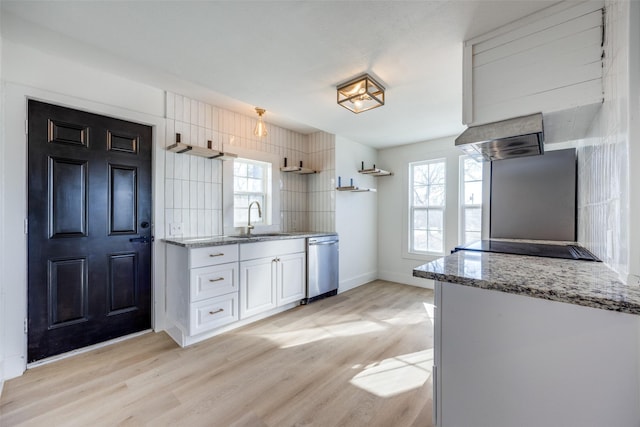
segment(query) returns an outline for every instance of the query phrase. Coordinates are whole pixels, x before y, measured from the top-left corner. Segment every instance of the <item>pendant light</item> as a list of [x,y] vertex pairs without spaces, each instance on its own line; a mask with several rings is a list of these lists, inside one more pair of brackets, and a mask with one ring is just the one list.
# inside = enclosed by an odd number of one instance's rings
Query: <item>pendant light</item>
[[266,137],[268,133],[266,125],[263,120],[263,115],[266,111],[266,110],[262,108],[256,107],[255,109],[257,114],[259,115],[258,121],[254,129],[254,135],[258,136],[259,137]]

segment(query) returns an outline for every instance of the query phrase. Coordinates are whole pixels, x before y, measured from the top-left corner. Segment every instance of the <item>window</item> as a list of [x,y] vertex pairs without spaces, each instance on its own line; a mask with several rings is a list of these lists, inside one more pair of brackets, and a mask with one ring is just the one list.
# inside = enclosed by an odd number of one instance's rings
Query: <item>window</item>
[[248,222],[248,209],[251,202],[256,201],[260,204],[262,212],[262,218],[258,217],[257,207],[253,207],[251,222],[255,225],[268,224],[268,214],[270,210],[271,168],[270,163],[238,158],[234,160],[233,178],[234,186],[234,227],[246,226]]
[[435,253],[442,254],[444,250],[444,220],[445,198],[445,159],[409,163],[409,181],[410,187],[409,206],[410,210],[409,227],[409,251],[415,253]]
[[461,184],[460,195],[460,239],[462,244],[467,244],[481,239],[482,219],[482,188],[483,162],[468,156],[461,156],[460,161],[460,180]]

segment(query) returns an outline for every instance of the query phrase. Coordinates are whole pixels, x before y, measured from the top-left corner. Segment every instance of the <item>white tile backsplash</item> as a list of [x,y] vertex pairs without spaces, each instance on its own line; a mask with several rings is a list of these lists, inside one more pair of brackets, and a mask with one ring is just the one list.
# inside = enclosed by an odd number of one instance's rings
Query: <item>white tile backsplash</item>
[[[258,116],[240,114],[177,94],[166,93],[166,146],[175,143],[175,133],[181,133],[181,142],[206,147],[208,139],[212,141],[212,149],[233,151],[234,147],[274,154],[283,160],[287,156],[289,165],[302,165],[321,171],[312,175],[281,174],[280,218],[282,231],[335,231],[335,177],[335,136],[322,132],[305,135],[267,123],[269,135],[265,138],[259,138],[252,134]],[[221,234],[223,229],[222,182],[222,172],[221,161],[167,152],[165,159],[165,203],[166,233],[169,237],[170,223],[182,223],[183,237],[200,237]]]
[[627,51],[629,3],[610,0],[606,1],[605,52],[603,71],[604,103],[592,127],[589,137],[581,141],[578,150],[579,171],[578,184],[578,239],[583,244],[622,276],[626,276],[629,270],[628,250],[629,246],[628,236],[628,182],[629,172],[627,160],[629,155],[628,126],[627,122],[628,94],[628,77],[626,72],[629,60]]

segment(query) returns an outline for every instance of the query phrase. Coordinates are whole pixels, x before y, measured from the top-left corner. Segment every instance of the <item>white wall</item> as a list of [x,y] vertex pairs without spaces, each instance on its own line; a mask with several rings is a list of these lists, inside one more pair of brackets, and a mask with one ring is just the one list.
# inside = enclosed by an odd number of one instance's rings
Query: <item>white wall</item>
[[640,168],[636,166],[640,165],[640,24],[640,2],[629,1],[626,18],[629,29],[628,56],[628,72],[629,82],[628,91],[629,97],[628,116],[627,120],[628,124],[629,148],[629,180],[630,184],[629,201],[629,241],[630,245],[629,258],[629,281],[640,285],[640,223],[637,219],[640,215]]
[[[323,132],[305,135],[268,123],[268,111],[265,120],[268,131],[267,137],[259,138],[252,133],[258,117],[244,115],[177,94],[167,93],[166,147],[175,143],[175,133],[181,133],[181,142],[203,147],[211,140],[213,149],[230,152],[239,156],[272,163],[274,195],[271,226],[258,226],[254,232],[275,231],[335,231],[335,225],[333,221],[335,207],[331,200],[334,165],[334,136]],[[240,233],[245,230],[233,228],[233,188],[231,162],[216,160],[164,151],[165,161],[165,234],[170,237],[201,237],[215,235]],[[303,166],[320,171],[316,174],[306,175],[279,172],[279,167],[284,165],[284,158],[288,159],[288,166],[297,165],[302,161]],[[171,236],[169,228],[171,223],[181,223],[183,233]]]
[[[378,228],[377,213],[377,204],[378,198],[376,192],[358,192],[336,191],[335,212],[336,229],[340,238],[340,280],[339,287],[340,293],[366,283],[377,278],[377,232]],[[338,177],[342,180],[342,186],[348,186],[352,178],[354,185],[363,188],[376,188],[382,178],[375,178],[370,176],[358,174],[362,160],[367,165],[378,164],[376,150],[358,143],[336,136],[335,145],[336,167],[336,186]]]
[[[20,375],[26,366],[26,337],[23,330],[23,322],[27,315],[27,285],[26,270],[27,250],[24,221],[27,216],[27,174],[26,170],[27,142],[25,127],[27,116],[27,99],[35,99],[146,124],[153,126],[154,195],[154,235],[159,238],[163,237],[161,227],[156,227],[156,223],[163,223],[163,189],[159,190],[155,184],[164,180],[163,160],[161,147],[164,133],[164,94],[162,90],[143,85],[87,66],[55,57],[4,39],[2,52],[4,111],[3,119],[5,124],[2,144],[4,165],[0,177],[0,205],[6,207],[3,213],[2,226],[5,232],[0,243],[4,265],[10,265],[11,269],[3,269],[3,280],[0,284],[0,291],[4,296],[6,308],[0,321],[4,328],[2,343],[4,359],[4,378],[10,378]],[[164,297],[164,256],[161,252],[161,245],[154,244],[154,327],[163,329]]]
[[[640,284],[640,229],[636,219],[640,213],[640,199],[635,188],[640,178],[640,172],[636,166],[640,160],[640,151],[638,147],[638,90],[640,75],[638,56],[637,3],[611,0],[606,3],[606,17],[605,52],[603,76],[604,92],[604,103],[591,128],[589,137],[579,142],[579,240],[626,280]],[[632,7],[636,16],[630,15]]]
[[[0,194],[5,194],[3,172],[5,169],[5,161],[6,157],[4,149],[5,142],[4,131],[4,113],[5,91],[2,65],[3,61],[2,48],[4,42],[0,34]],[[4,286],[0,282],[0,394],[1,396],[4,383],[4,354],[5,340],[4,336],[5,324],[4,319],[5,307]],[[5,268],[4,259],[5,261],[4,249],[5,245],[4,218],[5,218],[4,211],[5,207],[4,202],[4,197],[0,197],[0,272],[4,272]]]
[[[3,269],[4,279],[0,284],[0,380],[21,375],[26,365],[26,339],[22,324],[27,315],[27,244],[23,229],[27,211],[26,165],[27,139],[24,131],[29,98],[151,125],[154,137],[153,165],[154,235],[154,328],[161,331],[164,327],[164,245],[159,241],[167,235],[165,227],[176,218],[179,211],[189,235],[222,234],[222,184],[220,162],[167,152],[164,148],[174,142],[175,132],[180,130],[184,141],[204,146],[209,138],[229,151],[236,149],[251,153],[262,153],[274,157],[278,168],[280,159],[287,157],[292,164],[304,161],[304,165],[323,172],[307,176],[284,174],[275,187],[281,190],[278,194],[277,224],[285,231],[313,230],[318,231],[334,231],[335,200],[333,194],[335,164],[334,136],[320,132],[309,136],[267,124],[271,135],[260,141],[251,135],[256,118],[238,114],[178,95],[167,96],[165,91],[93,68],[89,65],[59,58],[33,48],[4,39],[2,54],[2,99],[6,104],[2,118],[7,125],[0,134],[0,164],[5,163],[0,172],[0,263],[13,266],[8,272]],[[203,192],[211,191],[211,206],[201,206]],[[197,201],[181,205],[185,194],[191,195],[195,191]],[[182,109],[175,106],[179,98]],[[210,180],[203,178],[209,172]]]
[[415,267],[435,259],[440,256],[426,256],[408,253],[408,178],[409,163],[417,161],[446,158],[446,200],[445,223],[445,250],[441,256],[448,254],[458,243],[458,216],[459,158],[463,153],[454,146],[454,136],[440,139],[384,149],[379,151],[380,166],[393,172],[394,176],[379,178],[379,200],[378,209],[379,225],[378,248],[378,272],[381,279],[419,286],[433,288],[432,281],[412,277],[412,271]]

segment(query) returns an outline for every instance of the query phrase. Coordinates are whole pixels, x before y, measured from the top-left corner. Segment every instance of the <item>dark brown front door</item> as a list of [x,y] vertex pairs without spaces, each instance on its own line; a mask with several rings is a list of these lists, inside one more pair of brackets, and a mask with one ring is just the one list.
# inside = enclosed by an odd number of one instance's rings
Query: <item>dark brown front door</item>
[[28,114],[28,362],[33,361],[150,328],[151,322],[151,127],[34,101],[29,101]]

